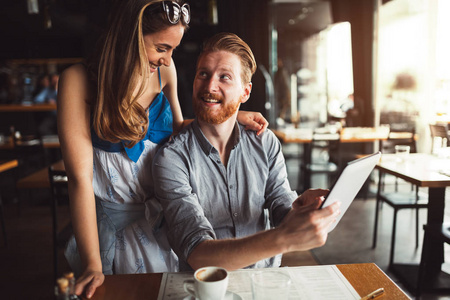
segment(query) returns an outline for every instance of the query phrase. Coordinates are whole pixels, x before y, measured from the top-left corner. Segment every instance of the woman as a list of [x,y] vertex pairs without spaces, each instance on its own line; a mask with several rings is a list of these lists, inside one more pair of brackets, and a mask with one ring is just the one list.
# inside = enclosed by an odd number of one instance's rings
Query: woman
[[[60,77],[58,100],[58,127],[64,161],[69,181],[69,192],[74,236],[65,253],[74,271],[79,274],[75,292],[79,295],[84,291],[89,299],[104,279],[104,274],[178,271],[178,260],[168,245],[164,231],[161,226],[160,207],[154,203],[151,173],[151,160],[158,147],[170,137],[172,130],[177,131],[183,126],[183,119],[177,95],[176,70],[171,57],[174,49],[179,45],[190,20],[189,6],[181,0],[172,1],[150,0],[118,1],[112,12],[111,23],[104,42],[102,51],[86,65],[75,65],[67,69]],[[241,113],[239,120],[259,133],[267,127],[267,121],[258,113]]]

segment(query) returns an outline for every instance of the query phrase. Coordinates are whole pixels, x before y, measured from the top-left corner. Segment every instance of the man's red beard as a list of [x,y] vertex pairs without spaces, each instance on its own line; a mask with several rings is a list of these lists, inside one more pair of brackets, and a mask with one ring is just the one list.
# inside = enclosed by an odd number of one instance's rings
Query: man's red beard
[[220,111],[214,112],[218,108],[211,108],[203,104],[201,99],[204,98],[213,99],[221,101],[224,99],[217,95],[207,93],[197,97],[198,100],[193,100],[193,106],[196,117],[200,120],[210,124],[220,124],[224,122],[230,118],[238,109],[240,104],[240,100],[231,102],[225,105],[222,102],[217,104],[221,106]]

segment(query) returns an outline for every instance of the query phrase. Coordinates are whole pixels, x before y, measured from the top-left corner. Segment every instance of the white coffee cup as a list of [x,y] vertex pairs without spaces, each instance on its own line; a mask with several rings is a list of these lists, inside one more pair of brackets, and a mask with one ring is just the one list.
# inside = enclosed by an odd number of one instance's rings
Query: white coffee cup
[[226,269],[219,267],[215,267],[212,266],[208,267],[204,267],[197,270],[194,274],[194,280],[184,280],[184,290],[196,298],[200,300],[220,300],[224,299],[227,290],[228,284],[228,273]]

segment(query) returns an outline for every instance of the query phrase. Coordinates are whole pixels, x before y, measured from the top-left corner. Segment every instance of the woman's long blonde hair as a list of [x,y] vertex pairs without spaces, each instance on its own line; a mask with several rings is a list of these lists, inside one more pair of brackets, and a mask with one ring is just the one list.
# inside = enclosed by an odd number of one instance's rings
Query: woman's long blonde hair
[[[103,47],[99,57],[95,61],[93,70],[97,80],[94,84],[97,90],[91,104],[92,110],[92,126],[99,138],[115,143],[121,141],[127,141],[127,147],[132,147],[146,135],[148,124],[148,118],[146,110],[137,101],[142,94],[147,83],[139,78],[150,78],[150,68],[144,42],[144,35],[154,33],[165,29],[172,25],[168,20],[161,4],[162,0],[129,0],[123,1],[119,0],[111,12],[109,29],[104,39]],[[173,2],[183,2],[180,0],[173,0]],[[182,17],[179,22],[184,22]],[[186,23],[181,23],[186,27]]]

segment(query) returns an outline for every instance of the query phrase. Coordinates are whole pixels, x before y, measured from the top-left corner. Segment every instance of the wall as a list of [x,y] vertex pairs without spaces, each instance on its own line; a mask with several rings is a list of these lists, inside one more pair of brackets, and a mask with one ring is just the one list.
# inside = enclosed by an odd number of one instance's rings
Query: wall
[[353,116],[353,125],[358,126],[374,126],[373,87],[373,68],[372,63],[373,57],[372,53],[373,49],[374,17],[374,0],[331,0],[333,16],[334,22],[348,21],[351,23],[352,39],[353,68],[354,84],[354,91],[355,107],[360,114]]

